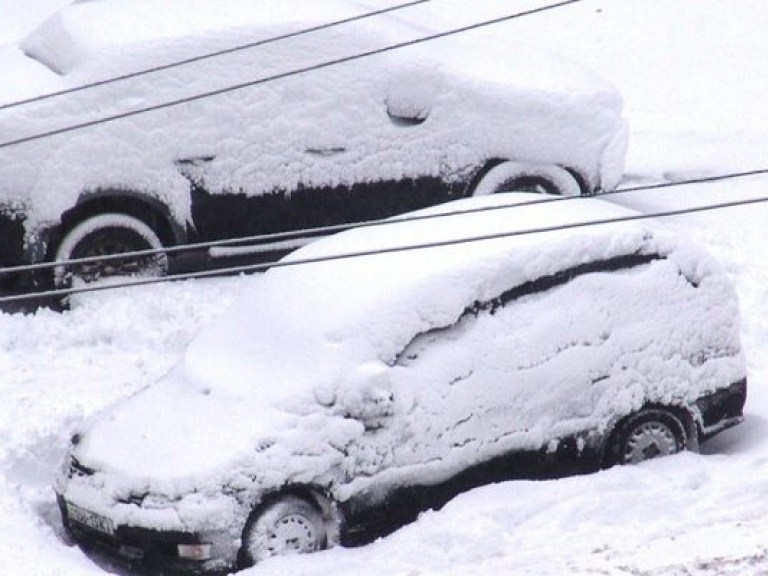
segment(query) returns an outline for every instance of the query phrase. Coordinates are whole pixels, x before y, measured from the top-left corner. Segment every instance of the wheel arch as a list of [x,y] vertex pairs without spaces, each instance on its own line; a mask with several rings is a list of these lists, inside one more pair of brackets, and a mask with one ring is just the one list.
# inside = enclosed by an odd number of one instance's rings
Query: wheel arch
[[546,165],[545,163],[527,162],[507,158],[495,157],[485,162],[472,176],[466,188],[466,196],[473,196],[475,192],[482,181],[493,169],[507,162],[519,164],[528,164],[531,166],[533,173],[531,177],[549,181],[554,187],[554,182],[542,174],[537,174],[536,169],[546,166],[559,169],[568,174],[577,184],[582,196],[594,195],[596,191],[591,189],[587,180],[578,170],[570,167],[557,164]]
[[62,214],[60,225],[48,236],[47,249],[47,259],[53,258],[63,238],[76,226],[89,218],[106,213],[120,213],[135,217],[154,230],[164,246],[178,245],[185,242],[187,238],[185,227],[172,216],[167,205],[158,199],[136,191],[109,188],[83,194],[76,205]]
[[[326,525],[327,536],[326,534],[328,548],[339,544],[345,523],[342,511],[331,494],[325,489],[315,486],[304,484],[291,484],[268,492],[251,505],[249,512],[241,532],[241,542],[245,542],[246,534],[260,514],[271,505],[285,497],[294,496],[304,500],[319,510]],[[242,545],[237,556],[237,565],[242,568],[246,566],[245,553]]]
[[609,457],[609,450],[622,426],[642,412],[655,410],[668,413],[675,417],[683,426],[685,437],[684,445],[687,450],[698,451],[699,442],[700,418],[694,409],[688,406],[657,403],[646,403],[639,409],[623,416],[613,419],[602,436],[602,440],[599,447],[598,454],[600,468],[608,468],[612,466]]

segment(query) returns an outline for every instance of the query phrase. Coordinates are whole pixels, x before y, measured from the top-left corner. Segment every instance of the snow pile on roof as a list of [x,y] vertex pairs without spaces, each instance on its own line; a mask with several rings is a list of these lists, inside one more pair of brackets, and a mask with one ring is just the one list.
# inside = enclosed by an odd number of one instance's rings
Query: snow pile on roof
[[53,14],[21,42],[21,48],[31,57],[44,63],[59,74],[71,73],[89,60],[120,49],[150,42],[176,40],[198,35],[211,31],[237,28],[246,23],[257,26],[277,27],[289,25],[298,30],[311,23],[319,24],[328,21],[350,17],[363,10],[364,3],[351,0],[343,1],[325,0],[321,3],[304,0],[287,0],[265,7],[256,2],[244,3],[238,0],[219,0],[214,7],[207,0],[186,0],[183,4],[148,0],[134,0],[128,3],[117,0],[102,0],[95,2],[77,2]]

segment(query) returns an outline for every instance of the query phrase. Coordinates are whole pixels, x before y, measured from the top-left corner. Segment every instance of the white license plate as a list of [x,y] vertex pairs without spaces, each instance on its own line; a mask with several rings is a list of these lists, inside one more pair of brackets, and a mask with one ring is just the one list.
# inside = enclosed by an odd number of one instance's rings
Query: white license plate
[[105,517],[67,502],[67,511],[69,520],[105,534],[112,536],[114,535],[115,529],[113,521]]

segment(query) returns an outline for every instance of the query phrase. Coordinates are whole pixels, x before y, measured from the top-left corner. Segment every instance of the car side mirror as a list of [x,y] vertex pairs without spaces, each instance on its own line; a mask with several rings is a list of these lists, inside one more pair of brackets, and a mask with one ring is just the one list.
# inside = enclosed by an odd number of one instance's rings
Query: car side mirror
[[369,430],[383,427],[388,419],[395,414],[395,397],[390,378],[390,369],[386,366],[375,364],[361,366],[352,377],[341,386],[337,398],[337,404],[346,417],[358,420]]
[[425,122],[429,115],[428,110],[416,107],[409,107],[402,105],[396,105],[387,100],[385,103],[387,115],[389,119],[395,126],[404,127],[416,126]]
[[430,61],[412,63],[405,66],[400,63],[390,71],[387,83],[384,105],[388,118],[396,127],[411,127],[423,124],[430,116],[435,106],[443,87],[444,79],[442,70],[434,66]]

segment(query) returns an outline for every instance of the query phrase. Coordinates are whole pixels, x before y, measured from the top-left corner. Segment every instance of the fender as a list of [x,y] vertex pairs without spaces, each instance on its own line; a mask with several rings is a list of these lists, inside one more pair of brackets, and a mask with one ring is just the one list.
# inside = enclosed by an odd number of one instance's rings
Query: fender
[[[588,195],[592,194],[592,190],[587,187],[583,178],[572,170],[558,165],[499,159],[489,160],[474,176],[467,189],[467,196],[484,195],[499,192],[523,189],[527,186],[537,186],[543,188],[546,193],[569,196]],[[511,184],[510,188],[504,188],[505,184]]]
[[165,245],[175,245],[187,243],[188,237],[187,226],[176,219],[166,204],[156,197],[129,189],[111,188],[100,188],[93,191],[86,191],[81,194],[76,205],[63,213],[59,223],[36,232],[27,232],[25,244],[25,255],[27,260],[34,263],[52,260],[63,236],[76,225],[86,219],[107,212],[119,212],[131,215],[142,220],[155,231]]

